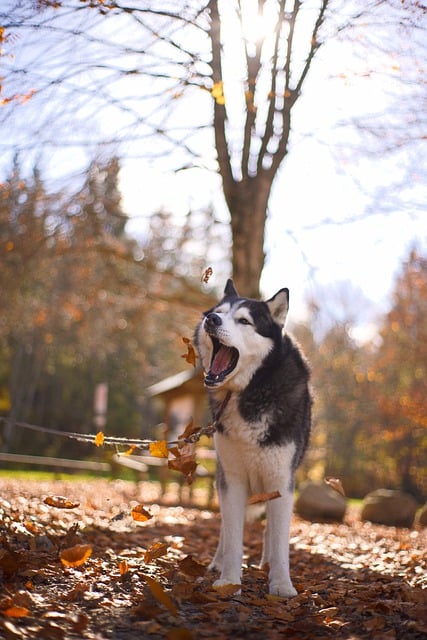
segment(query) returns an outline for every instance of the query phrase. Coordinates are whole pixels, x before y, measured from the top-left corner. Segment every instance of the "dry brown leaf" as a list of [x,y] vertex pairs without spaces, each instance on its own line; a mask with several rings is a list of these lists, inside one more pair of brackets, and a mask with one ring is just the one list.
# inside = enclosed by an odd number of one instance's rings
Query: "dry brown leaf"
[[94,444],[99,447],[103,445],[105,437],[103,432],[101,431],[97,433],[94,440]]
[[187,629],[183,628],[173,628],[169,630],[168,630],[166,638],[168,639],[166,640],[193,640],[193,635],[191,631]]
[[77,545],[62,550],[60,556],[61,561],[64,566],[74,568],[82,565],[88,560],[92,553],[92,546],[83,544],[81,545]]
[[154,457],[164,458],[168,458],[169,453],[168,444],[164,439],[159,441],[151,442],[149,445],[149,451],[151,456]]
[[185,338],[187,337],[182,337],[182,340],[187,347],[187,353],[183,354],[181,357],[185,359],[187,363],[191,364],[194,368],[196,365],[197,355],[195,350],[190,340],[191,339]]
[[185,440],[199,431],[200,431],[200,427],[196,427],[194,424],[193,419],[191,419],[184,429],[183,433],[178,436],[179,441],[180,440]]
[[140,522],[144,522],[152,518],[154,516],[146,509],[145,509],[143,505],[139,504],[132,508],[131,514],[133,519],[134,520]]
[[341,480],[337,478],[331,478],[333,477],[329,478],[325,478],[325,483],[340,494],[345,497],[345,493]]
[[55,507],[61,509],[71,509],[76,508],[80,506],[80,502],[73,502],[65,497],[61,496],[47,496],[43,502],[49,506]]
[[143,576],[152,594],[156,599],[159,602],[167,608],[173,615],[177,615],[178,611],[176,606],[173,602],[168,594],[164,590],[162,586],[154,579],[149,576]]
[[153,544],[147,550],[144,555],[144,562],[148,564],[153,560],[157,558],[161,557],[167,554],[168,549],[168,545],[166,543],[162,543],[158,542]]
[[225,585],[213,585],[213,589],[219,594],[223,596],[230,596],[240,592],[241,588],[241,584],[227,584]]
[[207,267],[204,271],[201,278],[201,281],[206,284],[208,283],[213,274],[213,270],[212,267]]
[[181,571],[185,574],[189,576],[199,577],[204,575],[207,570],[206,566],[193,559],[192,555],[188,555],[179,562],[179,567]]
[[249,499],[247,504],[252,505],[264,502],[275,499],[281,497],[281,494],[278,490],[271,492],[253,494]]

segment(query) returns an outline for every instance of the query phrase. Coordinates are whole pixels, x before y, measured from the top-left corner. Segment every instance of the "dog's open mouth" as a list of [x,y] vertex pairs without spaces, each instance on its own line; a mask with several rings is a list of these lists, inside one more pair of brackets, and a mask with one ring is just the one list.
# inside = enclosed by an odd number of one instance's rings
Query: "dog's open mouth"
[[223,382],[226,377],[233,371],[237,364],[239,357],[239,353],[236,348],[227,346],[223,344],[215,337],[211,336],[213,347],[213,353],[209,370],[205,376],[205,384],[208,386],[213,386]]

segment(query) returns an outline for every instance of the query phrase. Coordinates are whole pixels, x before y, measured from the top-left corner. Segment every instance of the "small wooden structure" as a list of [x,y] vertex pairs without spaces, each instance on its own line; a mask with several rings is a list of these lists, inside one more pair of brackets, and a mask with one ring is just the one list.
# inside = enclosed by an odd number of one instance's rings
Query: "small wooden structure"
[[147,390],[149,396],[154,400],[160,400],[164,406],[165,440],[175,440],[183,431],[191,419],[196,426],[202,426],[203,417],[207,414],[207,395],[203,383],[203,371],[199,368],[190,369],[169,377],[151,386]]

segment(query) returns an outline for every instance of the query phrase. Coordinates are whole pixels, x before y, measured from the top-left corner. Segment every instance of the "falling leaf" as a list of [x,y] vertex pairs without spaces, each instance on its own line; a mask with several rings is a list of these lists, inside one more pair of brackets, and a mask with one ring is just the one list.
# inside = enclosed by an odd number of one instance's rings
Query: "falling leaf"
[[131,514],[133,519],[134,520],[140,522],[144,522],[152,518],[153,517],[151,513],[140,504],[132,508]]
[[94,440],[94,444],[99,447],[103,445],[105,437],[103,432],[101,431],[99,431],[96,435]]
[[196,365],[197,355],[195,350],[191,342],[188,338],[182,336],[182,340],[187,347],[187,353],[182,355],[181,357],[185,359],[187,363],[191,364],[194,368]]
[[163,440],[158,441],[154,441],[149,444],[149,452],[152,457],[164,458],[168,458],[169,453],[167,441]]
[[80,506],[80,502],[73,502],[62,496],[47,496],[43,502],[49,506],[55,507],[61,509],[71,509],[76,508]]
[[189,576],[199,577],[205,574],[207,569],[206,566],[194,560],[192,556],[188,555],[179,562],[179,567],[181,571],[185,574]]
[[129,568],[128,564],[126,560],[121,560],[123,561],[119,561],[118,566],[121,577],[122,576],[128,573],[129,569]]
[[62,550],[60,555],[60,559],[64,566],[74,568],[82,565],[88,560],[92,553],[92,545],[77,545]]
[[181,433],[178,437],[179,440],[185,440],[189,438],[200,431],[200,427],[196,427],[193,422],[192,418],[189,423],[186,426],[182,434]]
[[325,483],[343,496],[345,496],[345,493],[341,480],[336,478],[325,478]]
[[193,482],[193,475],[197,467],[197,462],[195,459],[193,452],[187,453],[186,449],[180,450],[175,448],[170,451],[177,457],[174,459],[170,459],[168,462],[168,468],[180,472],[186,476],[186,480],[189,485]]
[[207,267],[204,271],[201,278],[201,281],[206,284],[210,281],[209,280],[213,274],[213,271],[212,267]]
[[175,605],[169,596],[164,590],[162,586],[154,579],[149,576],[143,576],[152,594],[156,599],[159,602],[165,606],[173,615],[177,615],[178,611]]
[[248,505],[252,505],[265,502],[281,497],[281,493],[280,492],[276,490],[276,491],[254,494],[250,497],[248,501]]
[[159,542],[153,544],[147,550],[144,555],[144,562],[147,564],[153,560],[157,558],[161,557],[167,554],[168,550],[168,544]]

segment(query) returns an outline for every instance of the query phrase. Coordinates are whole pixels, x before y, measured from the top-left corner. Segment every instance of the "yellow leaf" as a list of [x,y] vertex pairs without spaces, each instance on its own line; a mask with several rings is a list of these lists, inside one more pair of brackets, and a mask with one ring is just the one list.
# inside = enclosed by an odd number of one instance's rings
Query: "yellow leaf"
[[218,81],[220,82],[214,83],[214,84],[211,91],[211,95],[216,99],[222,96],[223,94],[223,81]]
[[101,447],[104,443],[104,433],[100,431],[100,432],[97,433],[94,440],[94,444],[99,447],[100,445]]
[[177,615],[178,612],[177,608],[169,596],[158,582],[152,578],[148,576],[143,576],[152,594],[156,599],[159,602],[165,606],[173,615]]
[[169,453],[167,443],[164,439],[160,441],[156,441],[149,444],[150,455],[154,457],[163,458],[168,458]]
[[61,562],[65,566],[74,568],[82,565],[88,560],[92,553],[92,549],[91,545],[76,545],[63,550],[62,551],[60,557]]

